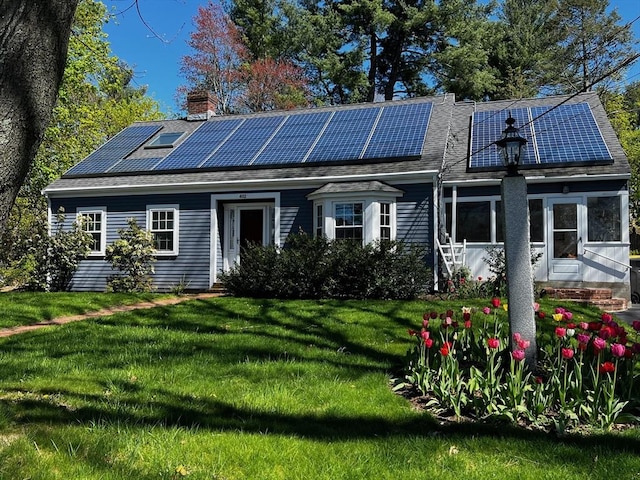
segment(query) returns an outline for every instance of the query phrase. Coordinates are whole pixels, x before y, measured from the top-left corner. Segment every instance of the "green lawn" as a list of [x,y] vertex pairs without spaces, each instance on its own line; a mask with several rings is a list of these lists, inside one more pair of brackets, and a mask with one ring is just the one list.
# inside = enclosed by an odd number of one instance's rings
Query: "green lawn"
[[440,425],[426,414],[415,411],[389,388],[390,373],[397,370],[411,341],[406,329],[419,327],[424,310],[460,309],[461,302],[433,305],[422,302],[278,301],[220,298],[190,301],[180,305],[137,311],[41,330],[0,340],[0,479],[423,479],[427,478],[502,479],[640,479],[640,427],[617,433],[557,439],[553,436],[510,428],[472,425]]
[[81,293],[59,292],[46,293],[38,292],[14,292],[0,292],[0,328],[8,328],[51,320],[58,317],[84,314],[117,305],[128,305],[140,302],[150,301],[169,296],[157,294],[142,294],[114,293],[110,294],[98,293]]

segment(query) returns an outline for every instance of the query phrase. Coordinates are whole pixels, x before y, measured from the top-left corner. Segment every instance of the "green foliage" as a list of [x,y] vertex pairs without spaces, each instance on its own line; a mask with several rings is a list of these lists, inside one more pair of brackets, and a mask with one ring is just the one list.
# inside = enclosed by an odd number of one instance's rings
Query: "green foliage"
[[637,381],[640,321],[634,325],[636,332],[633,339],[624,327],[614,322],[611,315],[605,314],[593,321],[574,323],[573,313],[557,306],[552,317],[556,327],[553,335],[541,334],[538,342],[540,360],[534,371],[526,371],[523,360],[531,343],[516,332],[508,334],[506,312],[497,302],[481,310],[463,307],[461,315],[451,310],[439,315],[436,311],[423,315],[422,330],[408,330],[417,341],[407,357],[407,381],[427,397],[427,408],[439,414],[453,414],[458,417],[470,416],[478,420],[507,420],[513,424],[523,422],[542,429],[554,429],[559,435],[586,424],[597,429],[610,429],[615,422],[640,421],[633,415],[640,393]]
[[242,250],[242,261],[227,273],[222,275],[222,281],[231,293],[244,296],[282,298],[414,298],[426,292],[429,286],[430,276],[424,262],[424,248],[399,242],[380,242],[363,246],[359,243],[347,241],[330,241],[323,237],[315,238],[302,233],[289,236],[284,248],[269,246],[251,245]]
[[[507,295],[506,266],[505,253],[503,248],[499,247],[488,247],[486,250],[487,256],[482,258],[492,275],[487,281],[491,286],[488,288],[489,296],[494,296],[503,297]],[[543,255],[543,254],[531,249],[530,256],[532,268],[533,270]],[[532,283],[535,281],[532,277]]]
[[18,263],[26,277],[24,279],[26,289],[34,291],[66,291],[70,286],[73,276],[82,260],[88,256],[94,238],[82,228],[82,220],[74,221],[70,229],[65,229],[65,216],[62,209],[57,213],[54,229],[50,235],[47,232],[46,227],[42,226],[38,232],[33,232],[24,249],[25,254]]
[[25,255],[24,246],[34,231],[39,231],[47,209],[46,201],[41,192],[47,185],[114,135],[135,121],[162,119],[157,102],[146,95],[146,88],[132,86],[133,71],[112,54],[103,27],[110,17],[104,4],[96,0],[81,0],[76,11],[72,34],[69,40],[68,56],[63,79],[49,125],[45,132],[42,143],[11,213],[10,226],[2,234],[0,254],[0,265],[7,269]]
[[117,230],[120,238],[106,248],[105,260],[111,263],[113,269],[120,270],[120,274],[109,276],[107,280],[108,290],[114,292],[151,292],[153,280],[151,276],[154,272],[153,264],[155,260],[154,253],[154,241],[151,233],[140,228],[134,218],[129,218],[128,223],[128,228]]

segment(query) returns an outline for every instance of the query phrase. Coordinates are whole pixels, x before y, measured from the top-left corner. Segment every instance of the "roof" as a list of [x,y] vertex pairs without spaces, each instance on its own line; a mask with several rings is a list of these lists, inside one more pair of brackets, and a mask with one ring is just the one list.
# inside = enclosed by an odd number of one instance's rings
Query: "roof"
[[[541,119],[545,117],[550,118],[546,127],[535,129],[536,121],[517,122],[515,127],[522,127],[524,123],[531,122],[532,127],[521,128],[521,135],[529,138],[529,148],[533,148],[530,144],[538,144],[549,143],[547,136],[553,136],[551,144],[552,153],[561,156],[559,151],[563,146],[582,141],[580,127],[567,129],[562,125],[564,121],[577,123],[578,117],[582,115],[593,118],[593,136],[606,155],[598,154],[592,157],[585,153],[583,161],[548,162],[519,169],[521,173],[526,176],[528,181],[552,181],[559,178],[590,179],[603,176],[630,177],[630,167],[628,161],[597,94],[592,92],[575,95],[552,96],[542,98],[485,102],[478,103],[464,102],[456,103],[452,111],[451,134],[441,175],[445,184],[453,184],[498,181],[506,174],[502,168],[484,170],[471,168],[470,159],[474,153],[491,148],[492,154],[498,157],[495,147],[487,143],[474,145],[472,132],[474,119],[486,118],[495,112],[495,121],[502,129],[506,126],[504,122],[509,115],[517,110],[528,110],[533,119],[542,114]],[[562,108],[573,111],[568,117],[555,113]],[[533,139],[528,129],[530,128],[534,130]],[[580,148],[576,147],[576,151],[581,152]]]
[[[432,176],[441,171],[444,184],[499,181],[504,174],[501,168],[494,171],[470,168],[469,159],[486,147],[476,145],[478,138],[474,129],[482,115],[499,126],[508,112],[544,107],[544,112],[558,106],[582,105],[592,118],[599,136],[595,141],[603,144],[600,161],[590,161],[585,165],[573,162],[540,165],[546,167],[525,172],[526,177],[548,181],[554,177],[615,175],[630,177],[630,166],[596,93],[577,95],[478,103],[456,102],[453,94],[380,103],[326,107],[307,110],[269,112],[234,116],[214,117],[205,121],[168,120],[136,123],[106,143],[45,189],[47,195],[63,195],[96,192],[145,192],[160,188],[178,191],[217,188],[233,189],[262,183],[299,185],[306,182],[313,188],[328,182],[367,181]],[[550,128],[557,136],[551,143],[568,143],[573,140]],[[538,127],[533,144],[544,141],[546,133]],[[485,142],[489,142],[494,133],[485,134]],[[549,150],[555,155],[553,144]]]

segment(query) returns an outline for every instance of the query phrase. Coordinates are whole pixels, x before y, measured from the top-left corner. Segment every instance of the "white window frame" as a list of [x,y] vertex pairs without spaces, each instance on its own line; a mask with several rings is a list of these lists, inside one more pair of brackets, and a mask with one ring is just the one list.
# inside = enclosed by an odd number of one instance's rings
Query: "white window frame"
[[[327,239],[335,240],[335,233],[336,227],[334,213],[336,204],[344,204],[363,203],[363,243],[366,244],[380,240],[380,203],[389,204],[390,210],[390,218],[391,240],[396,240],[397,228],[396,213],[397,195],[377,192],[373,195],[364,197],[360,191],[357,195],[350,195],[345,193],[328,195],[322,197],[315,200],[313,206],[314,216],[313,220],[314,224],[314,235],[319,231],[318,225],[322,225],[322,229]],[[318,219],[318,206],[321,206],[321,210],[323,215],[323,219]]]
[[95,233],[100,233],[100,241],[97,250],[91,250],[88,257],[104,256],[106,251],[107,213],[107,207],[78,207],[76,210],[76,221],[83,222],[83,217],[90,215],[100,214],[100,230],[86,230],[84,223],[82,229],[92,234]]
[[155,243],[155,233],[160,232],[166,232],[172,230],[156,230],[152,229],[153,217],[153,213],[165,212],[169,212],[173,213],[173,223],[172,238],[173,250],[155,250],[155,256],[177,256],[179,253],[179,205],[175,204],[169,204],[167,205],[147,205],[146,212],[146,226],[148,231],[154,235],[154,245]]

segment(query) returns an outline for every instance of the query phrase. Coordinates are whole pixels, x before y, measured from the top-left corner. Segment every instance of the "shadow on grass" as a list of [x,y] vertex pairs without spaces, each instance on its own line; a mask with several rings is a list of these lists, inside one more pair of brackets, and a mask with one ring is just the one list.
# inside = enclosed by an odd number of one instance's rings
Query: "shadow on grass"
[[[559,438],[551,434],[527,430],[506,424],[458,423],[441,424],[428,414],[415,413],[396,421],[386,418],[371,416],[284,414],[241,408],[218,400],[197,398],[164,390],[156,390],[150,396],[153,400],[142,401],[122,398],[106,401],[104,397],[83,395],[71,392],[60,392],[69,403],[90,401],[93,405],[73,409],[66,404],[56,404],[43,390],[38,398],[28,398],[0,401],[1,411],[22,424],[71,425],[83,424],[122,425],[149,427],[167,427],[194,428],[219,432],[236,432],[292,436],[321,441],[339,441],[384,438],[396,436],[439,439],[480,438],[486,437],[549,445],[563,444],[580,449],[603,450],[640,456],[640,435],[635,436],[605,433],[589,435],[569,435]],[[20,390],[15,390],[16,398],[20,397]]]

